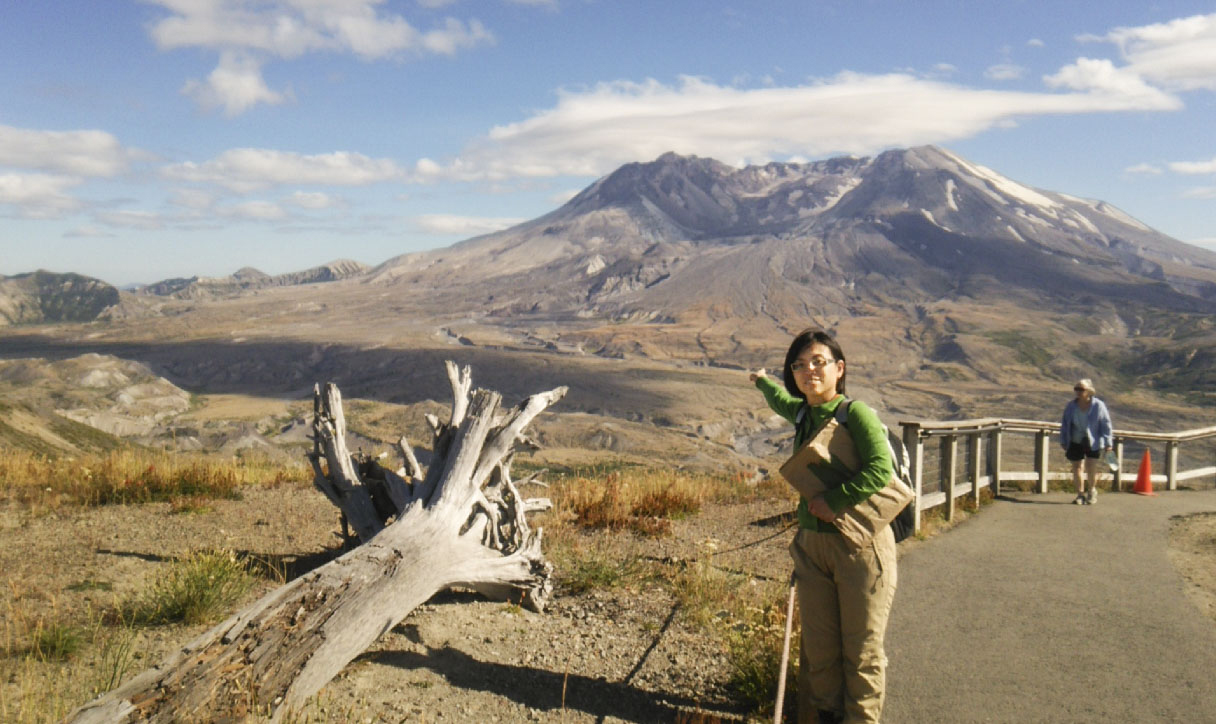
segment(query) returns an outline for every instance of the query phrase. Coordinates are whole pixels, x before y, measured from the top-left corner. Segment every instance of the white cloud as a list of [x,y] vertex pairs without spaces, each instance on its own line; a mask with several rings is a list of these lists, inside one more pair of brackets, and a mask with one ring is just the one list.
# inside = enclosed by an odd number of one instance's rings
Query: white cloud
[[1050,87],[1091,93],[1112,98],[1121,103],[1131,102],[1152,110],[1167,110],[1181,108],[1181,103],[1176,97],[1150,85],[1136,72],[1126,67],[1117,67],[1108,59],[1079,58],[1073,64],[1063,67],[1056,74],[1044,77],[1045,83]]
[[492,33],[479,22],[447,18],[435,29],[421,32],[400,15],[380,11],[386,0],[143,0],[167,10],[169,14],[153,23],[148,31],[160,50],[199,48],[220,52],[219,65],[205,81],[189,80],[184,90],[206,107],[222,107],[230,115],[240,114],[258,103],[280,103],[290,94],[269,89],[261,73],[264,58],[292,59],[314,52],[347,53],[368,61],[390,58],[406,53],[452,55],[459,51],[495,41]]
[[1177,99],[1141,83],[1125,82],[1095,72],[1081,78],[1081,70],[1096,70],[1084,65],[1075,78],[1065,72],[1065,79],[1085,88],[1079,92],[1047,93],[981,90],[899,74],[869,75],[845,72],[829,79],[794,87],[741,89],[686,76],[674,87],[656,81],[603,83],[587,89],[560,91],[557,105],[522,121],[496,127],[445,164],[424,158],[415,165],[413,181],[490,180],[568,175],[591,176],[603,174],[626,162],[654,158],[667,151],[710,156],[731,164],[799,155],[814,158],[833,153],[871,154],[888,147],[950,142],[1013,123],[1022,116],[1142,110],[1171,110],[1180,107]]
[[64,238],[111,238],[115,236],[114,232],[107,231],[91,225],[85,225],[70,230],[64,233]]
[[1012,63],[1002,63],[990,66],[985,71],[984,76],[992,80],[1002,81],[1009,80],[1015,80],[1021,78],[1027,70],[1023,67]]
[[0,166],[90,177],[111,177],[125,172],[132,160],[143,157],[142,153],[125,149],[112,134],[97,130],[55,131],[33,130],[0,125]]
[[1155,165],[1147,163],[1141,163],[1125,168],[1123,173],[1130,175],[1159,175],[1163,173],[1162,169]]
[[1169,22],[1136,27],[1119,27],[1103,36],[1085,35],[1078,39],[1084,41],[1103,41],[1115,44],[1128,64],[1128,71],[1172,90],[1216,90],[1216,13],[1176,19]]
[[1206,161],[1178,162],[1172,162],[1168,164],[1169,169],[1177,173],[1186,174],[1207,174],[1216,173],[1216,158]]
[[1216,199],[1216,186],[1207,186],[1203,187],[1196,187],[1185,190],[1182,194],[1182,198],[1197,199]]
[[0,174],[0,206],[14,206],[18,216],[29,218],[55,218],[75,210],[81,206],[80,202],[66,193],[66,190],[81,183],[81,179],[70,177],[45,174]]
[[192,188],[178,188],[171,191],[168,199],[170,204],[196,211],[204,211],[211,208],[216,200],[216,196],[208,191]]
[[511,227],[526,220],[521,218],[490,218],[435,214],[416,217],[413,222],[419,229],[431,233],[468,236],[489,233]]
[[453,56],[460,50],[471,48],[485,42],[493,41],[493,35],[479,22],[475,20],[470,21],[467,25],[461,21],[453,18],[448,18],[443,27],[424,34],[420,37],[418,45],[428,51],[438,54]]
[[307,192],[297,191],[284,199],[284,203],[303,209],[318,210],[334,208],[342,205],[339,199],[324,193],[318,192]]
[[153,230],[164,228],[164,220],[156,213],[144,211],[108,211],[95,214],[98,221],[113,227]]
[[393,160],[375,159],[354,152],[335,152],[326,154],[310,155],[264,149],[242,148],[227,150],[215,159],[201,163],[187,162],[166,167],[162,172],[166,177],[180,181],[213,184],[238,192],[244,192],[282,185],[360,186],[401,179],[404,172]]
[[182,92],[193,99],[204,109],[222,108],[227,116],[232,117],[242,113],[259,103],[278,104],[285,100],[284,94],[270,90],[262,77],[260,64],[248,54],[233,52],[221,53],[220,63],[209,75],[205,81],[190,80],[182,87]]
[[1032,38],[1027,41],[1027,47],[1045,47],[1045,43],[1040,39],[1036,38]]
[[160,48],[166,50],[194,47],[217,50],[243,49],[289,59],[311,52],[349,52],[369,60],[390,57],[405,51],[419,52],[438,47],[471,47],[492,40],[492,35],[477,21],[466,23],[449,17],[440,28],[426,32],[419,31],[400,15],[379,12],[386,0],[144,0],[167,9],[170,14],[151,25],[149,33]]
[[236,204],[222,210],[223,215],[233,218],[261,221],[277,221],[287,217],[287,212],[277,204],[265,201],[250,201]]

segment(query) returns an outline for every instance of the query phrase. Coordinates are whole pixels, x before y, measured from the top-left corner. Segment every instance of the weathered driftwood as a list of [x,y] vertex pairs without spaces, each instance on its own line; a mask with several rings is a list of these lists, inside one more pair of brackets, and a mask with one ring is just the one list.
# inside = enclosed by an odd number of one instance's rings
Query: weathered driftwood
[[469,370],[447,363],[455,398],[449,423],[431,422],[436,434],[433,459],[424,475],[411,453],[402,452],[406,464],[400,472],[388,471],[372,461],[352,459],[345,447],[340,393],[332,384],[316,394],[314,469],[318,486],[346,515],[364,543],[337,559],[285,585],[195,639],[165,661],[71,714],[71,722],[206,721],[266,713],[276,720],[300,706],[368,646],[436,592],[452,586],[470,587],[542,610],[551,589],[551,568],[541,552],[541,530],[530,531],[524,513],[547,506],[547,500],[524,501],[509,474],[513,453],[530,444],[522,434],[530,420],[565,394],[565,387],[532,396],[512,410],[501,410],[498,393],[472,389]]

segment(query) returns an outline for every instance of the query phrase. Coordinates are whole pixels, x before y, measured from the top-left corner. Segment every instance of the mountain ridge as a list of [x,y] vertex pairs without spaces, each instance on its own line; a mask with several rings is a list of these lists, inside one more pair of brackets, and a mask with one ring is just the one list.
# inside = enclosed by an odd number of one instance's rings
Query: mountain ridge
[[359,276],[371,269],[368,265],[349,259],[339,259],[301,271],[270,275],[252,267],[243,267],[227,277],[193,277],[168,279],[137,287],[136,294],[189,299],[231,296],[268,287],[289,286],[337,281]]
[[[1059,305],[1134,302],[1192,313],[1216,311],[1216,254],[1162,235],[1107,203],[1028,187],[936,146],[888,151],[871,158],[844,157],[808,163],[773,163],[736,169],[714,160],[666,154],[651,162],[627,164],[595,182],[557,210],[506,230],[469,239],[445,249],[393,257],[369,271],[369,283],[406,283],[429,289],[452,304],[503,318],[531,314],[634,320],[677,319],[699,308],[718,307],[721,314],[791,316],[800,310],[824,312],[863,304],[914,305],[941,298],[972,295],[987,285],[990,293],[1013,298],[1044,297]],[[464,302],[452,290],[471,288],[479,290]],[[789,301],[810,295],[814,303]]]

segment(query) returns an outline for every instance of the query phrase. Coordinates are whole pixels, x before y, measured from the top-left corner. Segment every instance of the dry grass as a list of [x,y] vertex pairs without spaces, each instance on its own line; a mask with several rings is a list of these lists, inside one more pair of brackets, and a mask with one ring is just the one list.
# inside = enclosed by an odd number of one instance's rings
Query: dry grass
[[[771,719],[777,690],[786,621],[787,593],[763,606],[749,608],[725,634],[726,661],[730,669],[730,683],[741,699],[752,707],[753,712]],[[800,629],[799,619],[796,609],[792,620],[791,647],[787,664],[783,715],[783,720],[792,721],[791,713],[797,698],[797,676]]]
[[0,457],[0,496],[37,512],[55,510],[66,505],[103,505],[171,501],[183,511],[203,508],[207,499],[235,499],[242,485],[271,485],[303,482],[311,479],[311,471],[302,463],[287,467],[254,458],[220,458],[154,451],[128,447],[106,453],[75,456],[50,456],[22,450],[6,450]]
[[17,723],[59,721],[79,704],[115,687],[135,666],[135,630],[126,625],[115,626],[106,623],[100,611],[87,611],[83,620],[63,615],[52,605],[49,610],[32,613],[10,603],[4,619],[3,645],[0,649],[0,671],[10,686],[0,688],[0,721]]
[[[722,645],[731,683],[738,696],[758,714],[771,712],[777,686],[781,654],[784,638],[786,586],[726,570],[716,565],[714,558],[720,541],[709,540],[702,543],[700,556],[672,577],[670,587],[684,617],[715,637]],[[790,664],[787,680],[787,701],[792,701],[794,685],[794,665]]]
[[230,609],[254,586],[255,578],[250,572],[250,563],[229,551],[196,551],[174,562],[160,574],[147,589],[118,608],[116,619],[141,624],[176,623],[200,624],[213,622]]
[[705,502],[746,499],[757,494],[755,490],[746,485],[744,473],[721,474],[666,468],[621,467],[616,469],[601,467],[581,470],[558,476],[553,485],[554,516],[559,523],[569,523],[579,528],[625,531],[652,536],[662,536],[671,533],[671,521],[698,513]]
[[[114,688],[132,672],[147,664],[140,661],[149,642],[149,625],[172,624],[192,625],[213,622],[230,611],[257,582],[251,570],[258,562],[239,558],[228,551],[198,551],[171,563],[141,590],[113,603],[72,611],[60,611],[52,597],[48,603],[36,598],[20,605],[21,591],[16,591],[4,610],[0,642],[0,674],[8,684],[0,687],[0,722],[42,722],[62,720],[76,706]],[[110,587],[86,580],[75,587],[106,591]]]

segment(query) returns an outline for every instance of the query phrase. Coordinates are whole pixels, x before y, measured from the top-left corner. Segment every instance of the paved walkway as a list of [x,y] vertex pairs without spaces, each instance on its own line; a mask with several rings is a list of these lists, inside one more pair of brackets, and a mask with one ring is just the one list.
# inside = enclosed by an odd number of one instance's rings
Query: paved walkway
[[948,534],[910,546],[900,559],[899,584],[887,636],[888,692],[884,721],[890,724],[934,722],[1216,722],[1216,624],[1186,597],[1183,581],[1166,556],[1170,516],[1216,510],[1216,490],[1161,492],[1154,498],[1125,493],[1102,495],[1095,506],[1071,506],[1071,493],[1017,494],[998,500]]

